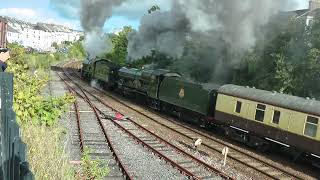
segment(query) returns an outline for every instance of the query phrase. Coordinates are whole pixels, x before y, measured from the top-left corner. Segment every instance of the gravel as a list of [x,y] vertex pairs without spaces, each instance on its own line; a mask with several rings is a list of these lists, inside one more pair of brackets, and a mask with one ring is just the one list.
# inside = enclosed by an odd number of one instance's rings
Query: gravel
[[[129,171],[134,175],[135,179],[169,179],[167,180],[176,179],[188,179],[187,177],[162,160],[132,139],[126,135],[109,121],[105,120],[104,123],[107,129],[113,144],[121,159]],[[94,159],[99,159],[108,164],[110,171],[109,175],[104,179],[124,179],[121,175],[119,168],[111,156],[111,152],[105,141],[105,140],[95,117],[93,113],[89,113],[90,109],[83,100],[78,99],[77,97],[79,106],[82,112],[80,113],[81,121],[81,125],[83,129],[84,143],[87,146],[95,152],[90,156]],[[70,108],[70,112],[66,113],[60,120],[61,124],[68,130],[63,144],[65,151],[69,153],[70,161],[75,162],[79,162],[81,157],[77,125],[73,105]],[[43,93],[46,95],[60,96],[68,92],[63,83],[55,72],[50,71],[51,80]]]
[[[107,128],[108,134],[112,140],[112,143],[118,152],[121,159],[123,163],[127,165],[127,169],[133,174],[136,179],[152,179],[156,180],[157,179],[161,180],[166,179],[170,180],[173,179],[187,179],[187,177],[183,175],[178,171],[164,161],[160,159],[145,148],[139,144],[130,137],[123,132],[110,121],[105,119],[103,122],[105,127]],[[124,124],[127,122],[119,122]]]
[[179,163],[181,166],[187,169],[191,172],[193,172],[200,177],[207,177],[207,179],[221,179],[221,178],[217,176],[212,172],[207,170],[203,167],[197,163],[196,163],[191,159],[183,155],[179,152],[179,154],[176,150],[155,138],[150,135],[150,134],[146,132],[136,128],[131,122],[118,122],[124,124],[125,128],[127,129],[131,129],[130,132],[131,132],[138,137],[144,137],[143,140],[149,145],[156,148],[157,150],[161,150],[161,153],[168,157],[172,160]]

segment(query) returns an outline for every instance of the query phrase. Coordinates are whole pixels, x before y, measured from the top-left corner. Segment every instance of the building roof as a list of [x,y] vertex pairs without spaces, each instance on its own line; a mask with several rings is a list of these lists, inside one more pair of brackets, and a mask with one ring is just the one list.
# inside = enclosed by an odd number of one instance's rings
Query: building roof
[[289,11],[292,13],[293,13],[296,18],[299,18],[309,16],[313,16],[317,13],[320,12],[320,8],[312,10],[306,9],[299,10],[293,11]]
[[10,32],[15,33],[21,33],[19,31],[13,28],[9,25],[8,24],[8,29],[6,29]]
[[76,31],[71,29],[71,28],[65,26],[53,24],[43,23],[39,23],[35,24],[27,22],[13,18],[5,16],[0,16],[0,19],[2,19],[6,20],[11,27],[11,29],[16,29],[14,30],[18,31],[18,29],[22,29],[26,28],[48,32],[63,32],[67,33],[74,32],[80,33],[80,31]]
[[262,103],[293,110],[310,114],[318,116],[320,116],[320,101],[308,99],[300,97],[284,94],[262,90],[234,85],[228,84],[230,85],[224,85],[219,89],[219,93],[250,100],[257,101]]
[[298,16],[300,16],[310,11],[308,10],[310,9],[300,9],[302,10],[291,11],[294,13]]
[[52,24],[42,23],[38,23],[35,25],[36,29],[41,30],[48,32],[73,32],[73,30],[65,26]]

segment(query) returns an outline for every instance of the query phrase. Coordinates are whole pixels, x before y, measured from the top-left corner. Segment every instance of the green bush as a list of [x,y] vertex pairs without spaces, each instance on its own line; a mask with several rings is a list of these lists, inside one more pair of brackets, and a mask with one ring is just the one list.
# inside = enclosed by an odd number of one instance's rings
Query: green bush
[[18,122],[23,123],[27,123],[31,122],[37,124],[43,124],[49,126],[53,125],[66,109],[68,104],[72,103],[74,98],[71,95],[67,94],[61,97],[43,97],[41,94],[42,89],[45,87],[49,79],[47,74],[35,73],[30,73],[30,64],[27,64],[20,60],[26,58],[30,59],[30,63],[34,65],[32,69],[34,68],[38,70],[44,69],[48,69],[51,63],[56,61],[61,58],[59,56],[40,54],[42,55],[36,55],[32,54],[26,55],[23,50],[23,48],[17,45],[13,44],[10,45],[12,58],[8,61],[8,72],[12,72],[14,75],[14,103],[13,108],[16,113]]
[[86,147],[85,146],[84,151],[81,160],[82,161],[81,168],[81,176],[83,176],[87,179],[96,179],[98,180],[103,178],[108,175],[109,171],[110,171],[108,167],[104,167],[101,161],[99,160],[94,160],[90,157],[90,153],[92,153],[92,150]]

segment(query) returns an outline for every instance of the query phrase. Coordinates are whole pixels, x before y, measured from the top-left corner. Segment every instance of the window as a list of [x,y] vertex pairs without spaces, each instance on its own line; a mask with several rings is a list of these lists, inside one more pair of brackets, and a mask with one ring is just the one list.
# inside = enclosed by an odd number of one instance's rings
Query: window
[[307,116],[307,120],[305,126],[304,135],[306,135],[312,137],[316,137],[318,124],[318,118],[313,117],[309,116]]
[[238,113],[240,113],[241,112],[242,102],[238,101],[237,100],[235,112]]
[[263,122],[265,113],[266,106],[262,104],[258,104],[257,107],[256,111],[255,120],[262,122]]
[[276,110],[274,110],[273,118],[272,123],[277,124],[279,124],[281,112]]

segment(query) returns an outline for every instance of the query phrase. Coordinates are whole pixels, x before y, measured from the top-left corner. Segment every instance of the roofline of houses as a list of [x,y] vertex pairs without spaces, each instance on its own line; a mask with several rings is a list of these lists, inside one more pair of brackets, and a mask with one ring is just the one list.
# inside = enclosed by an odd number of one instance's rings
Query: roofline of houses
[[[71,32],[78,33],[84,33],[81,31],[72,29],[66,26],[49,23],[41,23],[43,22],[32,23],[24,21],[14,18],[6,16],[0,16],[0,19],[7,21],[10,24],[17,24],[21,26],[23,28],[28,28],[36,30],[41,30],[47,32],[63,32],[67,33]],[[18,31],[15,27],[10,27]]]

